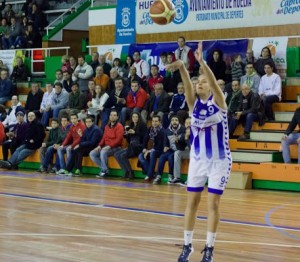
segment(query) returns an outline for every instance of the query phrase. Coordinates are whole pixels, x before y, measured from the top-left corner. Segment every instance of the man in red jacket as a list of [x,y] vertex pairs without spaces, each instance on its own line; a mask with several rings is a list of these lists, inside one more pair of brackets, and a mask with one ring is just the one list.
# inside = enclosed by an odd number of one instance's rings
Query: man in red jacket
[[95,177],[102,178],[108,174],[108,157],[111,156],[120,149],[123,140],[124,128],[122,124],[118,123],[118,113],[116,110],[112,109],[110,113],[109,119],[109,123],[105,127],[103,136],[99,144],[96,148],[91,151],[89,155],[93,162],[94,162],[101,168],[101,172]]
[[120,119],[120,123],[124,126],[126,121],[133,112],[138,112],[140,113],[144,106],[148,98],[148,95],[144,89],[140,87],[139,82],[137,81],[132,81],[131,84],[131,88],[126,98],[126,107],[123,107],[121,111]]
[[82,134],[86,127],[84,123],[78,120],[78,117],[76,113],[72,113],[70,116],[71,121],[72,125],[67,135],[62,144],[57,150],[57,154],[59,158],[60,164],[60,170],[55,174],[62,175],[71,175],[72,177],[72,173],[68,172],[66,169],[66,164],[64,158],[64,153],[68,154],[67,155],[67,163],[68,163],[73,159],[72,157],[72,153],[74,149],[74,147],[80,143],[80,138],[82,137],[78,134]]

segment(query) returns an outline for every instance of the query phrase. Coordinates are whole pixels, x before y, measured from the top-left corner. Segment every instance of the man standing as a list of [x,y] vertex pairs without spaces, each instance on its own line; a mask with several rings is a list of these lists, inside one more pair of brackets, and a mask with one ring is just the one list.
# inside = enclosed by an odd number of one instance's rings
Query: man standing
[[193,74],[194,67],[195,61],[195,57],[193,51],[190,47],[186,46],[186,42],[184,37],[182,36],[181,35],[178,39],[178,47],[175,51],[175,56],[176,60],[182,60],[190,75],[191,77]]
[[103,136],[99,144],[96,148],[91,151],[89,155],[92,161],[96,163],[101,169],[100,173],[95,177],[101,178],[108,175],[108,157],[114,155],[118,151],[119,151],[122,144],[124,131],[124,127],[118,122],[118,111],[113,109],[110,113],[109,119],[109,123],[105,127]]
[[142,59],[141,60],[141,55],[139,51],[135,51],[137,52],[134,52],[133,57],[134,62],[133,65],[136,69],[136,74],[144,81],[146,81],[150,74],[150,68],[148,62]]
[[85,62],[85,60],[83,56],[82,55],[78,57],[78,64],[73,73],[72,78],[73,81],[77,81],[80,89],[80,91],[88,93],[88,81],[91,80],[94,74],[93,68]]

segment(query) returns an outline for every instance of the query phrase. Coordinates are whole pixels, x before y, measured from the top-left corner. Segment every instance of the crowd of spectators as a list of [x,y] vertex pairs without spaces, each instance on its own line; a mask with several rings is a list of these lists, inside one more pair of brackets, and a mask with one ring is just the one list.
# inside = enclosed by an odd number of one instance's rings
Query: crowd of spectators
[[[138,51],[134,52],[132,57],[128,54],[124,66],[118,57],[110,64],[105,60],[105,56],[94,52],[90,63],[86,62],[84,56],[78,56],[77,60],[73,57],[63,56],[61,68],[57,69],[55,75],[56,80],[52,83],[47,83],[45,92],[42,91],[38,83],[33,82],[23,109],[14,96],[11,110],[16,116],[11,120],[4,121],[7,145],[4,141],[5,157],[0,166],[14,169],[21,160],[13,158],[7,159],[9,148],[12,153],[20,147],[16,139],[18,130],[27,122],[29,127],[33,122],[44,130],[50,129],[48,140],[28,137],[29,142],[22,144],[22,156],[27,156],[40,147],[41,165],[39,172],[52,172],[61,175],[81,176],[82,172],[82,156],[88,156],[100,167],[99,178],[105,177],[109,174],[108,157],[113,155],[124,171],[124,177],[130,179],[135,176],[128,158],[138,157],[138,163],[145,175],[145,181],[160,184],[165,163],[168,162],[169,184],[181,184],[180,171],[181,159],[189,158],[190,119],[185,97],[185,88],[177,71],[164,69],[166,65],[177,59],[182,59],[190,74],[194,88],[196,88],[201,69],[196,73],[192,66],[195,61],[193,53],[186,45],[184,37],[179,37],[177,50],[172,53],[161,53],[161,63],[150,65],[143,59]],[[265,46],[259,59],[254,58],[252,51],[248,50],[244,60],[242,54],[236,55],[232,65],[232,80],[228,82],[226,65],[222,58],[222,51],[214,50],[212,54],[213,59],[208,63],[216,77],[225,97],[228,108],[228,116],[230,137],[233,138],[236,126],[241,122],[244,126],[244,134],[237,139],[246,140],[250,138],[250,133],[253,122],[258,121],[261,126],[268,120],[274,120],[272,104],[281,100],[281,81],[279,75],[275,74],[276,69]],[[1,69],[0,98],[3,104],[12,97],[10,93],[4,93],[3,85],[7,85],[7,70]],[[20,69],[10,78],[24,79],[24,69]],[[125,137],[127,141],[127,147],[121,147]],[[54,152],[57,152],[56,161],[52,160]],[[158,171],[154,170],[158,159]],[[257,72],[262,66],[264,71]],[[68,155],[65,162],[64,154]],[[25,137],[29,135],[25,130]]]

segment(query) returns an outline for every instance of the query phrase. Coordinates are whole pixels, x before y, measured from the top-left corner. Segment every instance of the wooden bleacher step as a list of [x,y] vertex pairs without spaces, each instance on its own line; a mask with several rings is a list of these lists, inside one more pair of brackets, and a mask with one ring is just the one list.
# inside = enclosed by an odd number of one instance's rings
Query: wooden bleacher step
[[275,120],[277,121],[290,122],[294,114],[294,112],[275,112]]
[[291,84],[289,84],[285,87],[282,90],[282,100],[285,101],[296,101],[298,93],[299,95],[300,93],[300,81],[298,82],[294,82],[298,84],[293,85]]
[[282,156],[281,152],[277,151],[251,150],[232,150],[231,152],[233,161],[238,162],[253,163],[272,162],[282,162]]
[[226,188],[237,189],[251,189],[252,187],[252,174],[249,172],[232,171],[227,183]]
[[283,135],[284,132],[280,131],[274,131],[276,130],[270,131],[260,130],[262,131],[251,131],[250,134],[250,138],[251,140],[260,141],[268,141],[266,142],[272,141],[276,142],[281,141],[281,139]]
[[287,102],[283,103],[274,103],[272,106],[274,112],[295,112],[298,107],[299,109],[300,105],[300,104],[296,102]]

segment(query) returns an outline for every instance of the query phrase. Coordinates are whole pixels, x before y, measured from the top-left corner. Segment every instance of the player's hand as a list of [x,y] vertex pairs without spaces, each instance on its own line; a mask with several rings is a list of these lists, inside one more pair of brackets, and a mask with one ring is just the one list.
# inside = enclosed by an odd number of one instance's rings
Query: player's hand
[[203,62],[203,46],[201,40],[198,44],[198,47],[195,53],[195,57],[196,59],[199,63],[202,62]]
[[184,66],[184,64],[182,60],[176,60],[176,61],[170,64],[167,64],[166,66],[166,70],[169,71],[173,72],[177,70],[183,66]]

